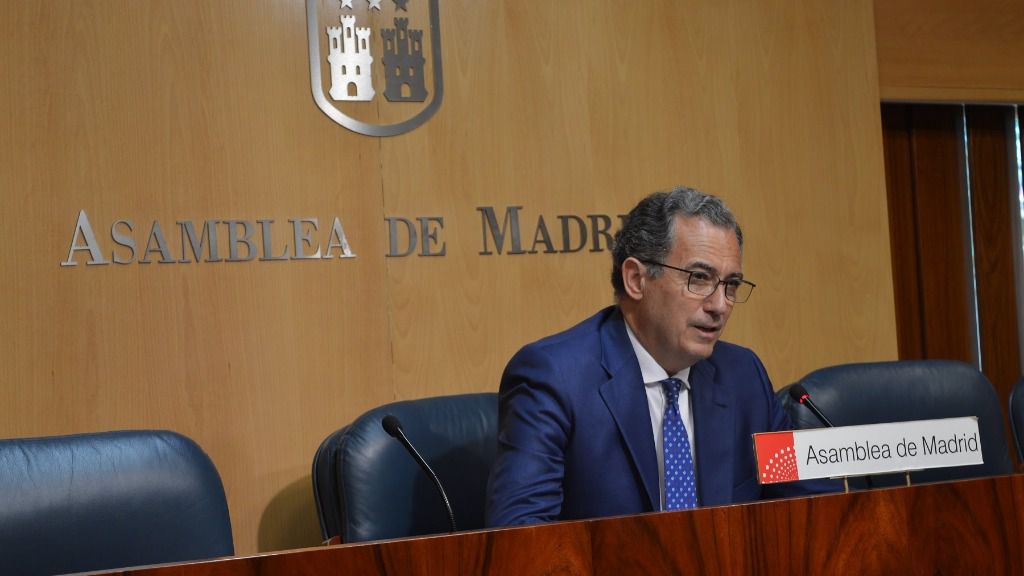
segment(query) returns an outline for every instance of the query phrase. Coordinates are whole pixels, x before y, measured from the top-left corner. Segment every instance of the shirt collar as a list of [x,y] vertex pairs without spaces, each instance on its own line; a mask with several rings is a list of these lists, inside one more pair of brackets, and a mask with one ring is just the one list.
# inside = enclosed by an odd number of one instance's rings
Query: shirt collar
[[690,367],[685,368],[674,375],[669,375],[665,370],[640,343],[628,322],[625,323],[627,334],[635,354],[640,366],[642,376],[645,386],[652,386],[656,385],[660,386],[661,382],[669,377],[673,377],[681,380],[685,389],[689,389],[689,383],[688,379]]

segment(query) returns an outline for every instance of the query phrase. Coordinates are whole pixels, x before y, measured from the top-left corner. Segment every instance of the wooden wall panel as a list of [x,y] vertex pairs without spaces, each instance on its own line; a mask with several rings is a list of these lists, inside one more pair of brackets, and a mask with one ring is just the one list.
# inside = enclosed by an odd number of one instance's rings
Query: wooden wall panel
[[115,219],[133,220],[141,250],[153,220],[159,220],[176,255],[175,220],[270,218],[286,226],[288,218],[341,216],[345,225],[382,221],[378,143],[337,128],[308,106],[308,74],[304,67],[304,14],[290,3],[106,2],[6,3],[0,10],[4,67],[14,78],[4,89],[0,182],[4,211],[2,270],[2,435],[53,434],[130,427],[172,428],[194,437],[210,454],[224,476],[239,552],[254,551],[264,523],[279,523],[268,503],[286,487],[302,483],[291,508],[307,510],[300,541],[276,525],[259,547],[316,542],[317,530],[310,503],[309,466],[318,440],[363,409],[391,399],[386,302],[382,240],[374,226],[349,226],[350,240],[360,258],[334,261],[107,265],[64,267],[79,210],[85,210],[107,252],[115,250],[108,231]]
[[[752,300],[735,313],[726,338],[757,349],[779,386],[823,365],[897,356],[871,3],[865,0],[835,4],[806,0],[766,3],[687,1],[564,3],[441,0],[446,96],[438,115],[410,134],[383,139],[357,135],[334,124],[312,104],[303,2],[252,1],[44,0],[0,3],[0,63],[9,79],[0,89],[0,243],[0,354],[0,436],[23,436],[133,427],[169,427],[194,438],[210,453],[225,479],[239,553],[312,545],[319,540],[308,478],[313,453],[322,438],[370,407],[399,398],[495,389],[503,364],[519,345],[580,320],[611,301],[608,252],[482,255],[481,207],[522,206],[522,238],[531,244],[538,216],[555,231],[558,215],[618,215],[650,191],[687,183],[725,197],[739,215],[747,236],[745,272],[760,285]],[[85,210],[106,252],[126,253],[111,242],[110,227],[118,219],[132,220],[141,250],[155,219],[176,247],[178,220],[274,219],[275,247],[284,246],[288,218],[341,218],[356,258],[313,261],[105,265],[63,266],[80,210]],[[445,256],[390,257],[385,217],[443,217]]]
[[896,301],[897,330],[899,354],[901,359],[926,359],[922,301],[921,268],[918,256],[919,237],[914,172],[913,122],[911,116],[911,107],[907,105],[887,104],[882,106],[883,129],[888,199],[888,209],[894,292]]
[[915,185],[914,198],[919,266],[918,293],[922,314],[923,358],[939,358],[960,360],[972,364],[976,362],[970,268],[968,247],[969,233],[966,211],[967,199],[963,158],[962,129],[962,108],[958,106],[919,106],[909,110],[912,125],[911,142],[913,153],[912,177]]
[[970,183],[977,294],[982,368],[1002,398],[1008,400],[1010,391],[1022,374],[1018,325],[1017,296],[1013,254],[1020,250],[1021,236],[1014,236],[1013,219],[1020,219],[1016,163],[1014,112],[1012,107],[968,106],[965,111],[967,128],[968,156],[970,160]]
[[1014,108],[1007,106],[939,106],[924,104],[886,104],[882,105],[890,222],[900,357],[905,359],[928,358],[953,358],[978,366],[993,384],[1005,408],[1013,385],[1022,374],[1018,320],[1018,293],[1015,264],[1020,254],[1020,211]]
[[[593,310],[611,302],[608,254],[543,254],[499,258],[474,256],[480,242],[479,217],[472,206],[521,204],[525,220],[562,214],[625,213],[641,195],[682,182],[723,194],[740,216],[747,236],[746,273],[760,285],[751,303],[738,308],[726,337],[758,347],[778,384],[785,384],[822,365],[867,357],[878,359],[895,356],[890,273],[865,262],[867,254],[888,254],[886,208],[875,195],[882,187],[876,93],[873,89],[870,15],[817,4],[772,5],[757,8],[658,1],[641,5],[596,3],[591,11],[616,17],[578,19],[579,7],[563,3],[515,6],[481,3],[472,12],[493,25],[466,38],[446,36],[445,45],[458,54],[458,81],[448,88],[446,105],[437,119],[409,137],[382,141],[386,164],[410,163],[414,185],[385,176],[387,211],[400,214],[433,213],[457,206],[449,230],[465,249],[465,263],[389,260],[399,317],[408,318],[408,330],[395,331],[395,368],[401,393],[416,396],[425,388],[420,375],[432,362],[444,381],[463,381],[467,367],[461,364],[436,365],[435,359],[467,330],[479,336],[472,344],[497,350],[466,387],[500,372],[506,359],[525,342],[586,317]],[[459,158],[459,187],[445,186],[448,175],[437,168],[441,157]],[[817,331],[856,341],[852,354],[828,339],[804,337]],[[445,297],[418,295],[424,286],[447,281],[452,289]],[[426,146],[440,150],[418,157],[415,151]],[[786,313],[794,301],[806,314]],[[436,197],[419,193],[420,189],[436,190]],[[475,357],[480,348],[459,349]]]
[[1020,66],[1019,54],[1024,53],[1024,5],[1018,0],[874,0],[880,90],[882,98],[890,100],[977,102],[1018,102],[1024,100],[1024,67]]

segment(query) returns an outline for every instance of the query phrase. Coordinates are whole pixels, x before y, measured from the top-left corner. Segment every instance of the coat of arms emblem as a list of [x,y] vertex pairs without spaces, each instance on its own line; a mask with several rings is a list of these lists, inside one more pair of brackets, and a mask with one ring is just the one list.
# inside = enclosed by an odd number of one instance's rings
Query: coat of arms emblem
[[353,131],[370,136],[392,136],[410,131],[428,120],[440,106],[443,94],[438,0],[306,0],[312,97],[320,109],[335,122]]

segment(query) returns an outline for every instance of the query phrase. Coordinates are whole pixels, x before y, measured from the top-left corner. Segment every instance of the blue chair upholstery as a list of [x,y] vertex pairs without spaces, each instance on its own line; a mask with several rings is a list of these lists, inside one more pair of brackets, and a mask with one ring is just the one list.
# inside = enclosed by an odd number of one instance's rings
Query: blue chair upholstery
[[[910,473],[912,483],[921,483],[1008,474],[1014,471],[1004,431],[1001,404],[993,387],[984,375],[975,368],[962,362],[943,360],[914,360],[840,365],[816,370],[799,381],[822,412],[836,426],[841,426],[968,416],[977,416],[984,464],[928,470]],[[818,428],[823,426],[810,411],[788,396],[791,385],[780,390],[778,394],[797,429]],[[873,486],[889,486],[905,484],[903,474],[872,475]],[[851,486],[862,487],[866,484],[860,479],[850,479]]]
[[202,559],[233,554],[231,527],[222,482],[209,457],[190,439],[169,431],[118,431],[64,436],[0,440],[0,573],[27,576],[103,570],[150,564]]
[[368,411],[350,424],[327,437],[315,454],[312,475],[314,495],[325,541],[339,535],[343,542],[357,542],[446,532],[450,530],[447,512],[434,485],[396,438],[390,437],[382,428],[381,419],[390,413],[399,419],[408,438],[437,474],[450,499],[458,530],[483,528],[487,478],[497,450],[497,393],[481,393],[429,398],[391,403]]
[[1012,432],[1018,460],[1019,463],[1024,464],[1024,378],[1020,378],[1012,389],[1009,398],[1009,415]]

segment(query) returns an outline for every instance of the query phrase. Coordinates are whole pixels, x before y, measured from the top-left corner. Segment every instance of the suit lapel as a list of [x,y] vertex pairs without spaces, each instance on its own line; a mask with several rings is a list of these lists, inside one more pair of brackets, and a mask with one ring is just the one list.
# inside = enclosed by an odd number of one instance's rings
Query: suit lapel
[[729,408],[733,401],[731,388],[716,379],[714,366],[709,361],[700,361],[692,367],[690,375],[690,387],[694,419],[698,485],[700,499],[699,504],[704,506],[730,503],[733,483],[733,461],[734,411]]
[[642,481],[652,510],[660,510],[660,494],[657,462],[651,425],[650,412],[639,366],[627,335],[622,315],[617,310],[601,328],[602,348],[602,364],[610,379],[598,388],[602,398],[613,418]]

